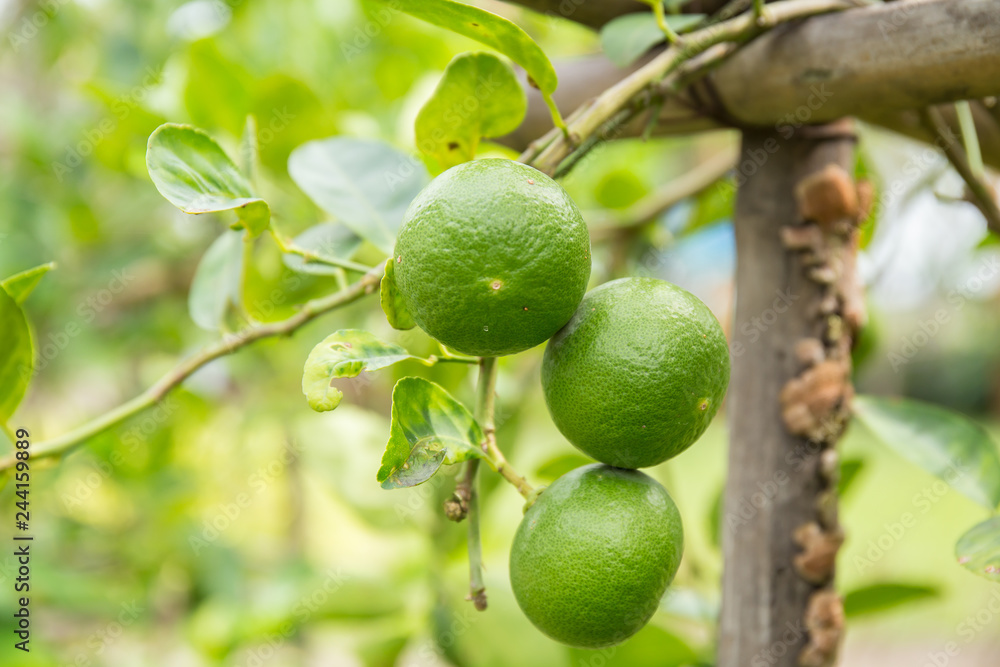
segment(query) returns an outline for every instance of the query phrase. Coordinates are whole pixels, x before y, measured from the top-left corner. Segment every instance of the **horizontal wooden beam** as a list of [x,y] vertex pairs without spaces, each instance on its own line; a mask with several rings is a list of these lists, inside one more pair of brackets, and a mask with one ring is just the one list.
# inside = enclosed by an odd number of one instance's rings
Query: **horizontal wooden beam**
[[[809,19],[798,24],[779,27],[747,45],[704,80],[690,87],[661,107],[656,134],[679,134],[724,127],[759,127],[775,129],[827,122],[848,115],[920,139],[929,139],[913,111],[920,107],[1000,95],[1000,3],[995,0],[903,0]],[[629,73],[597,55],[557,64],[561,81],[555,100],[567,114]],[[529,90],[529,112],[524,124],[504,141],[519,149],[551,127],[550,117],[537,91]],[[986,162],[1000,168],[1000,114],[979,104],[976,116]],[[647,121],[639,118],[622,136],[640,133]]]

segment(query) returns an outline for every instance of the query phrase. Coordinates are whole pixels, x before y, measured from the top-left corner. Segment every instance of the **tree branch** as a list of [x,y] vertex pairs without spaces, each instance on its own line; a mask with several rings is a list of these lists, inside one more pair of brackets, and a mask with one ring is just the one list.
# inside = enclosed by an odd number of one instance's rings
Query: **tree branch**
[[1000,209],[997,204],[995,193],[988,183],[975,173],[962,146],[936,109],[928,108],[920,111],[921,120],[925,127],[937,137],[935,144],[942,150],[952,165],[966,183],[972,196],[971,201],[983,214],[986,219],[988,227],[993,233],[1000,234]]
[[[655,84],[662,82],[667,85],[666,77],[677,70],[682,64],[715,46],[727,42],[745,42],[764,30],[751,12],[706,28],[685,35],[682,44],[667,48],[646,64],[573,113],[568,120],[569,136],[576,142],[585,141],[596,135],[603,125],[634,103]],[[768,5],[768,27],[813,15],[857,7],[857,2],[850,0],[787,0]],[[575,148],[560,131],[552,130],[528,148],[521,158],[546,173],[554,173],[562,162]],[[728,50],[720,50],[719,58],[729,55]]]
[[[985,98],[1000,94],[1000,26],[992,0],[931,0],[922,2],[889,3],[841,13],[818,16],[792,28],[771,31],[740,50],[706,78],[664,100],[657,119],[654,135],[674,135],[744,125],[783,129],[805,123],[821,123],[850,115],[923,141],[934,141],[917,119],[916,109],[967,99]],[[589,56],[559,63],[560,86],[554,98],[564,110],[576,109],[617,81],[649,63],[649,58],[628,69],[617,68],[602,56]],[[1000,168],[1000,105],[972,104],[985,162]],[[522,126],[503,141],[519,151],[552,127],[538,93],[528,88],[529,112]],[[640,136],[648,121],[648,112],[620,129],[620,137]],[[953,111],[941,108],[945,119],[952,125]],[[821,101],[815,91],[824,93]]]
[[[333,294],[306,302],[298,313],[283,321],[253,326],[229,335],[190,358],[183,361],[140,395],[97,418],[59,437],[41,442],[33,446],[30,451],[32,458],[44,458],[64,453],[92,437],[97,435],[130,417],[156,404],[195,372],[215,359],[228,355],[259,340],[272,337],[289,335],[317,317],[330,311],[355,301],[378,290],[384,267],[381,263],[378,267],[370,269],[359,281],[344,289]],[[0,458],[0,470],[13,467],[17,461],[12,455]]]

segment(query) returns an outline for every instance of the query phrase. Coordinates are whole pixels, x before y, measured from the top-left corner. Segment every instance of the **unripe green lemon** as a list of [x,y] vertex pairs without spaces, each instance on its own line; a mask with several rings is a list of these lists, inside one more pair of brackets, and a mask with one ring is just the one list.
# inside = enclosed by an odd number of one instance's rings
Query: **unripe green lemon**
[[653,614],[679,566],[683,550],[683,529],[678,511],[668,492],[656,481],[639,471],[614,468],[599,463],[569,471],[544,490],[525,514],[514,538],[510,559],[511,586],[520,607],[536,627],[555,640],[575,647],[598,648],[620,643],[641,629]]
[[587,455],[610,465],[626,468],[653,466],[684,451],[700,437],[720,407],[728,385],[730,370],[727,342],[720,325],[708,307],[695,296],[669,282],[646,278],[627,278],[603,284],[588,293],[570,322],[551,339],[545,351],[542,372],[544,393],[551,416],[565,437]]
[[544,342],[571,318],[586,290],[591,268],[590,237],[577,207],[560,185],[534,168],[506,159],[484,159],[458,165],[441,174],[417,196],[407,211],[395,245],[395,279],[406,307],[418,325],[437,340],[462,353],[478,356],[497,356],[519,352]]

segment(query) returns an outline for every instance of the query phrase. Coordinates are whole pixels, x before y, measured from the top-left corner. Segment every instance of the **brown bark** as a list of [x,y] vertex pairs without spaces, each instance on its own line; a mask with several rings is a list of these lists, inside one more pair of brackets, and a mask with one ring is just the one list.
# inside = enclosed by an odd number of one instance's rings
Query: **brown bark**
[[737,302],[734,326],[732,379],[728,395],[731,438],[723,527],[724,576],[718,666],[723,667],[825,665],[837,648],[842,623],[840,601],[830,589],[834,557],[841,540],[835,505],[836,454],[830,448],[841,432],[850,398],[849,369],[850,332],[861,318],[853,272],[858,204],[849,175],[854,163],[854,142],[845,123],[812,129],[787,140],[774,133],[750,130],[744,133],[735,218],[737,250]]
[[[597,29],[601,27],[611,20],[625,14],[649,10],[649,5],[632,0],[507,0],[512,4],[520,5],[550,16],[558,16]],[[686,13],[712,13],[726,4],[726,0],[691,0],[683,6]]]

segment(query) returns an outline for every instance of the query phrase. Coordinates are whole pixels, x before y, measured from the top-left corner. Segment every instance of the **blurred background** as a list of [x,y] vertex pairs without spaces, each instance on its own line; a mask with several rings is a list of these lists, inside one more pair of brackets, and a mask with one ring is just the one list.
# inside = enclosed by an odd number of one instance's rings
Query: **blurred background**
[[[201,370],[167,401],[56,462],[35,465],[33,479],[32,653],[0,644],[2,665],[274,665],[639,666],[712,665],[721,570],[719,497],[725,475],[726,419],[721,414],[698,445],[651,472],[671,491],[685,520],[686,548],[680,573],[652,623],[626,645],[598,652],[571,650],[546,639],[520,614],[507,583],[507,550],[521,514],[522,499],[495,475],[484,476],[483,533],[490,610],[478,614],[464,598],[467,585],[464,527],[444,520],[439,508],[454,486],[449,474],[409,490],[383,491],[374,479],[388,434],[391,387],[404,374],[428,376],[471,406],[474,377],[465,367],[403,364],[339,384],[346,398],[334,413],[313,414],[300,392],[302,365],[311,347],[337,328],[364,328],[426,357],[437,346],[418,330],[394,332],[372,298],[319,319],[289,339],[265,341]],[[147,176],[144,159],[147,136],[163,121],[202,126],[234,156],[247,114],[257,117],[262,167],[259,182],[283,234],[295,234],[326,218],[289,180],[285,164],[292,149],[308,140],[339,135],[383,139],[410,153],[414,118],[453,55],[482,46],[399,14],[387,23],[365,2],[300,0],[0,1],[0,276],[50,261],[58,263],[25,305],[34,329],[39,373],[11,426],[29,428],[35,442],[55,436],[125,401],[217,335],[196,328],[188,315],[187,290],[199,258],[224,227],[219,218],[185,216],[160,197]],[[913,396],[964,411],[1000,435],[1000,251],[944,158],[920,144],[862,126],[858,174],[875,184],[876,202],[860,264],[872,318],[856,353],[858,391]],[[838,588],[848,596],[845,665],[930,665],[950,645],[947,665],[995,666],[1000,648],[1000,589],[955,565],[952,545],[966,529],[985,518],[983,509],[891,453],[856,425],[844,442],[843,517],[849,537],[839,561]],[[676,282],[707,301],[729,331],[734,297],[731,176],[638,227],[596,237],[594,284],[622,274],[654,275]],[[722,132],[682,139],[622,140],[598,149],[564,183],[595,227],[628,220],[634,205],[738,141],[735,133]],[[561,436],[546,414],[538,377],[541,348],[501,361],[498,441],[519,470],[541,484],[586,461]],[[337,278],[293,273],[267,238],[256,245],[245,301],[259,320],[283,319],[304,301],[337,289]],[[491,2],[483,4],[524,26],[556,61],[599,51],[598,36],[579,26]],[[0,626],[10,627],[14,558],[0,555]],[[13,488],[0,492],[4,521],[12,521]],[[357,261],[378,263],[378,250],[362,246]],[[894,529],[906,512],[917,520],[901,534]]]

